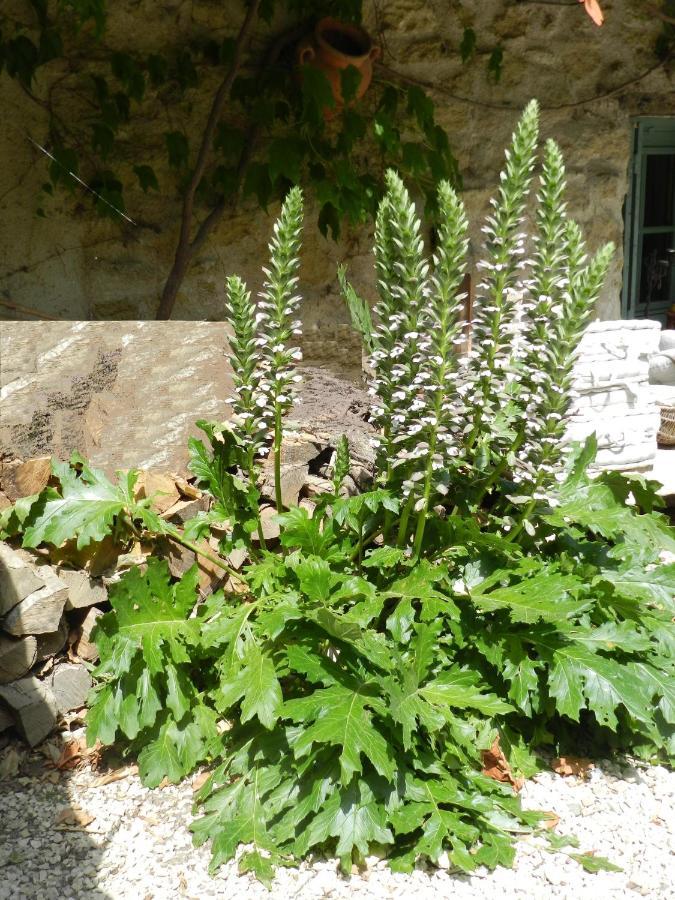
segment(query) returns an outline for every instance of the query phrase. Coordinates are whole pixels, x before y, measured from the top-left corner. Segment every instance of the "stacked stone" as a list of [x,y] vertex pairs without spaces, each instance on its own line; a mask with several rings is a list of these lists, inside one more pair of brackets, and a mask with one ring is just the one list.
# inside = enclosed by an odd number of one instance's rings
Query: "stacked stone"
[[649,386],[649,359],[658,350],[661,324],[650,320],[595,321],[587,327],[579,346],[574,372],[574,390],[576,394],[567,432],[567,441],[583,441],[595,431],[598,443],[598,453],[595,466],[599,470],[651,471],[656,455],[660,414]]
[[[26,552],[0,542],[0,732],[14,724],[29,744],[35,745],[48,735],[61,715],[83,706],[92,683],[83,661],[96,658],[96,650],[90,639],[95,622],[101,611],[96,605],[107,600],[106,587],[83,572],[52,568]],[[70,643],[77,649],[77,662],[55,658]]]

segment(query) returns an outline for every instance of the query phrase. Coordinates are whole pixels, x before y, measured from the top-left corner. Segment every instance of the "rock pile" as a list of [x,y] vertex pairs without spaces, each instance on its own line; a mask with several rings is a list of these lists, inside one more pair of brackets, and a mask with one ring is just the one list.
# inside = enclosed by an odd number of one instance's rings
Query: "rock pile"
[[92,683],[86,664],[97,657],[91,641],[91,633],[102,603],[107,601],[107,591],[100,581],[90,578],[86,573],[53,567],[36,556],[0,542],[0,732],[15,724],[31,747],[40,742],[52,729],[61,715],[83,706]]

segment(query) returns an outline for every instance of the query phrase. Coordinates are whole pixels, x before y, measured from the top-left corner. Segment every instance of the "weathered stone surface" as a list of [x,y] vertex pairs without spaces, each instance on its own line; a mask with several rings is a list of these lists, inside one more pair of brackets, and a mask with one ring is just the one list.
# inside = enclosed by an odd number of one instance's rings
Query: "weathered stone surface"
[[316,497],[328,493],[332,493],[333,489],[333,485],[331,481],[320,476],[308,475],[305,482],[305,492],[308,497]]
[[64,459],[77,449],[94,465],[112,474],[116,468],[164,469],[179,472],[184,470],[188,459],[187,438],[198,433],[195,420],[227,418],[228,408],[224,401],[231,394],[232,384],[224,352],[228,340],[225,323],[140,322],[3,322],[0,327],[2,414],[0,421],[0,451],[27,458],[47,453]]
[[66,610],[78,609],[93,606],[107,601],[107,589],[99,579],[90,577],[85,571],[69,569],[60,566],[57,571],[60,579],[65,582],[68,588],[68,595],[65,605]]
[[55,698],[58,712],[62,714],[74,709],[78,709],[84,706],[90,689],[92,685],[92,680],[86,668],[82,665],[63,662],[55,666],[51,674],[49,681],[54,698]]
[[0,473],[0,485],[3,491],[12,503],[22,497],[27,497],[40,492],[45,488],[51,475],[51,456],[43,456],[38,458],[26,460],[25,462],[16,462],[3,467]]
[[0,616],[6,615],[16,604],[44,586],[44,580],[37,574],[33,565],[5,543],[0,542]]
[[0,733],[1,733],[10,727],[14,726],[14,718],[10,711],[3,705],[5,704],[0,703]]
[[68,586],[47,566],[42,566],[40,570],[40,576],[44,585],[26,597],[13,607],[1,623],[4,630],[13,635],[40,634],[56,631],[68,596]]
[[[277,515],[277,509],[273,506],[263,506],[260,511],[260,515],[264,540],[276,540],[280,535],[280,525],[274,520]],[[256,530],[252,535],[253,540],[259,541],[258,533]]]
[[31,635],[16,639],[5,636],[0,633],[0,684],[8,683],[22,677],[28,672],[35,662],[37,657],[37,639]]
[[[171,574],[176,578],[180,578],[196,561],[199,572],[199,585],[202,591],[209,592],[215,588],[226,576],[224,570],[201,555],[195,554],[192,550],[174,542],[168,541],[162,546],[161,553],[167,560]],[[194,544],[199,548],[215,556],[218,551],[203,539]]]
[[197,513],[208,510],[210,503],[210,498],[208,494],[203,494],[197,498],[193,499],[180,500],[167,510],[167,518],[171,521],[177,524],[183,524],[189,519],[197,515]]
[[89,662],[93,662],[97,660],[99,655],[97,647],[92,637],[92,633],[97,621],[103,613],[100,609],[93,607],[88,611],[86,616],[76,631],[76,636],[73,648],[74,651],[79,658]]
[[163,513],[170,509],[180,498],[180,494],[173,478],[165,472],[150,470],[140,471],[135,490],[138,499],[152,498],[151,506],[157,513]]
[[62,617],[56,629],[52,632],[36,635],[37,641],[37,661],[45,660],[57,654],[65,647],[68,637],[68,625],[65,617]]
[[47,736],[56,724],[58,711],[56,701],[49,685],[33,676],[29,676],[7,685],[0,685],[0,697],[14,713],[18,727],[26,740],[31,746],[35,746]]

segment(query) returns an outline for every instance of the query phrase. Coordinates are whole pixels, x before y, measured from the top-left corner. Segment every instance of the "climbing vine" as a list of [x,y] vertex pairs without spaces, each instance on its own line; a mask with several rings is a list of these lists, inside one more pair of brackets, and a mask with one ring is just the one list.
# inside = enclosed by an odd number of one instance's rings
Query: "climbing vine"
[[[344,105],[337,106],[327,78],[318,68],[297,66],[296,47],[319,17],[329,14],[346,22],[360,22],[362,0],[254,0],[241,4],[239,29],[220,37],[194,26],[187,44],[181,39],[161,53],[146,53],[131,44],[122,48],[108,35],[107,0],[19,0],[12,11],[0,15],[0,71],[16,80],[29,100],[45,108],[46,132],[26,135],[45,156],[47,175],[37,207],[38,216],[50,215],[50,199],[58,191],[71,191],[75,203],[81,203],[83,192],[99,214],[126,226],[159,228],[143,218],[143,203],[134,197],[134,191],[175,197],[183,205],[174,262],[162,294],[158,317],[169,318],[188,267],[226,210],[250,199],[264,209],[299,182],[311,189],[319,208],[318,226],[324,235],[337,239],[345,224],[358,225],[373,216],[382,193],[382,173],[391,165],[405,175],[427,201],[428,213],[434,216],[436,182],[443,177],[458,185],[459,175],[446,133],[436,120],[434,103],[422,88],[380,78],[359,104],[352,103],[361,80],[357,68],[344,69],[340,83]],[[148,136],[147,122],[156,123]]]

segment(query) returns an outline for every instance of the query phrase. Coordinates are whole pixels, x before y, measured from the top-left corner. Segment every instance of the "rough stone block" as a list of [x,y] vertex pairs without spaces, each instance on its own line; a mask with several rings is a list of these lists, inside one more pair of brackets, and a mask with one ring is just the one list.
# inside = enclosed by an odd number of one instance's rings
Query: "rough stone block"
[[107,602],[107,589],[99,579],[91,578],[85,571],[69,569],[61,567],[57,571],[60,579],[65,582],[68,587],[68,595],[65,605],[66,610],[80,609]]
[[37,574],[34,567],[26,561],[15,551],[5,543],[0,542],[0,616],[5,615],[18,603],[44,586],[44,581]]
[[101,610],[95,607],[89,609],[85,618],[77,629],[75,643],[73,649],[79,658],[89,662],[95,662],[99,657],[98,650],[92,638],[92,632],[95,626],[97,619],[103,614]]
[[18,636],[28,634],[42,634],[57,631],[68,595],[68,586],[47,566],[41,566],[40,574],[43,584],[39,589],[30,594],[14,606],[3,620],[2,627],[10,634]]
[[58,711],[56,701],[49,685],[33,676],[29,676],[7,685],[0,686],[0,697],[14,713],[18,728],[30,746],[35,746],[49,734],[56,724]]
[[21,462],[11,463],[3,468],[0,477],[2,489],[12,503],[23,497],[27,497],[40,492],[46,487],[51,475],[51,456],[43,456]]
[[54,698],[55,698],[58,712],[62,714],[74,709],[79,709],[85,705],[87,697],[92,685],[92,680],[86,668],[82,665],[68,663],[64,662],[59,664],[54,668],[49,681]]
[[22,638],[14,639],[0,634],[0,684],[8,683],[17,680],[26,674],[37,660],[37,641],[34,636],[28,635]]
[[0,704],[0,734],[8,728],[14,726],[14,718],[7,708],[4,705]]
[[52,632],[40,634],[36,635],[37,643],[37,660],[41,661],[49,658],[60,652],[64,647],[67,641],[68,635],[68,625],[64,616],[62,617],[56,630]]

